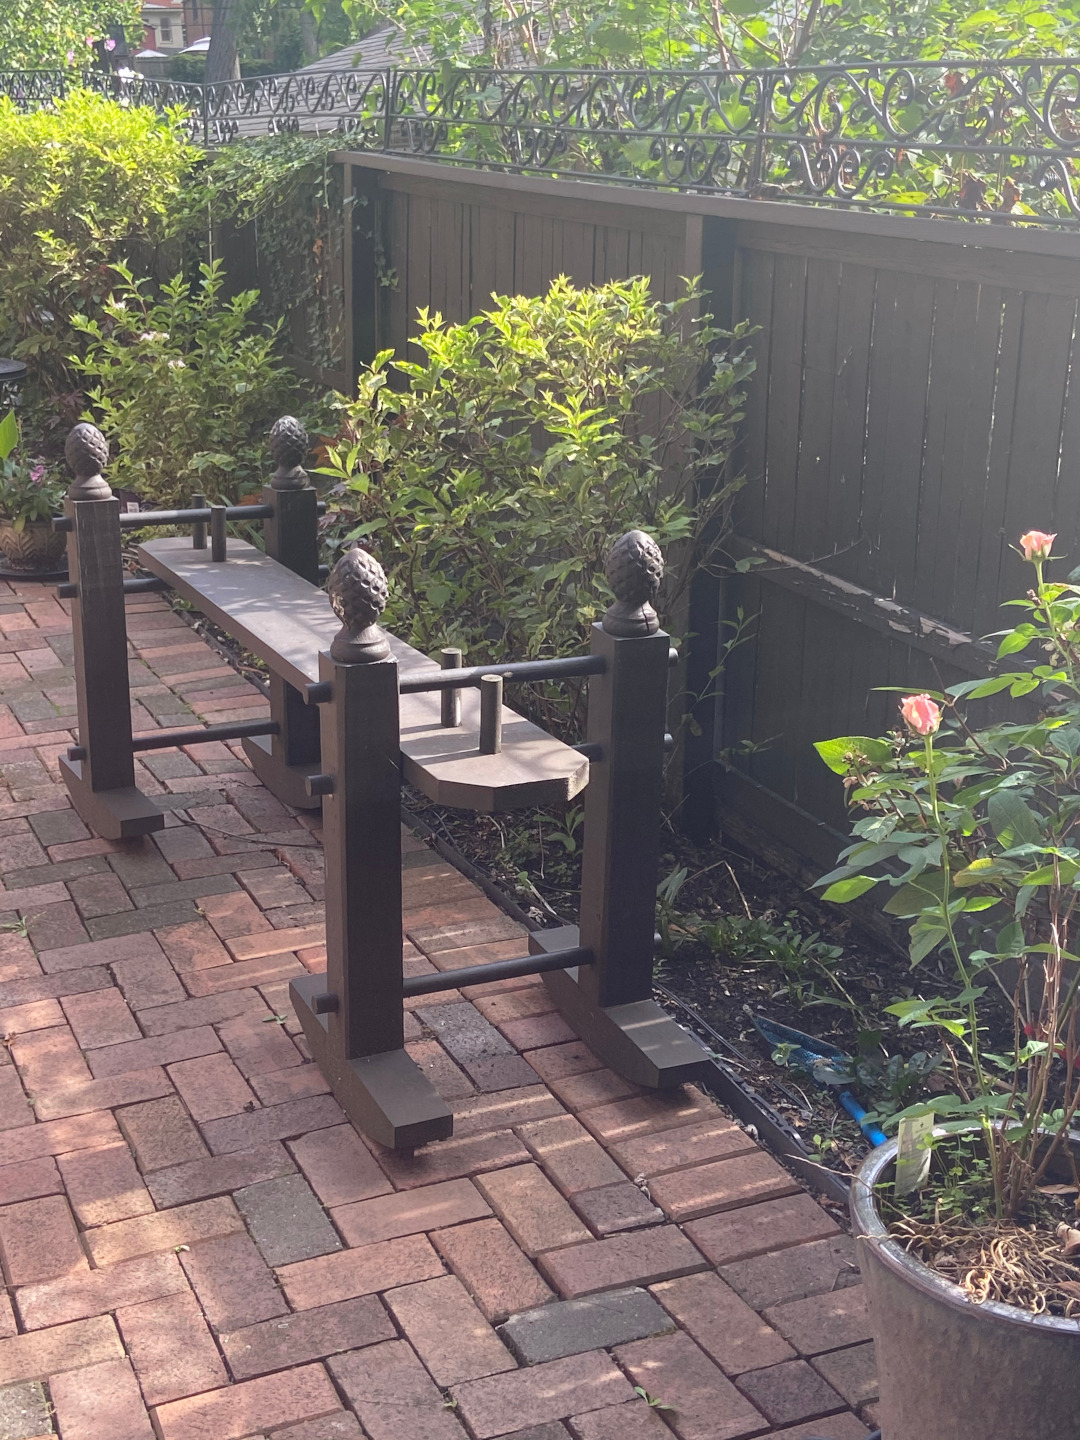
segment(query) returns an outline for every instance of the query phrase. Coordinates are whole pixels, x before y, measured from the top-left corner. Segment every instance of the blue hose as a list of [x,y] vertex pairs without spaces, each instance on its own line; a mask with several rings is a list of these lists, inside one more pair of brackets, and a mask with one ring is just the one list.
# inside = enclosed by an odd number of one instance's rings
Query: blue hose
[[866,1121],[867,1112],[855,1099],[850,1091],[844,1090],[839,1095],[840,1103],[858,1124],[865,1135],[875,1147],[887,1143],[887,1136],[877,1127]]

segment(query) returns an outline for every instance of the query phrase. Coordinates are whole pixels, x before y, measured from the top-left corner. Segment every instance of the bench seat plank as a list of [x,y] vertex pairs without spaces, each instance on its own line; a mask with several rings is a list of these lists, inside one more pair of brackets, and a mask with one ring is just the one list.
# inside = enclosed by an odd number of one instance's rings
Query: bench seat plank
[[[325,593],[249,544],[229,537],[227,562],[212,562],[210,549],[194,550],[187,536],[152,540],[138,547],[140,564],[163,580],[298,690],[319,680],[318,654],[327,649],[341,627]],[[495,755],[479,755],[480,697],[476,687],[461,688],[461,726],[442,728],[439,691],[422,692],[400,696],[401,746],[405,778],[436,803],[489,812],[565,802],[583,790],[588,781],[588,760],[505,706],[503,710],[503,751]],[[410,645],[390,635],[392,651],[402,672],[430,668],[433,662]]]

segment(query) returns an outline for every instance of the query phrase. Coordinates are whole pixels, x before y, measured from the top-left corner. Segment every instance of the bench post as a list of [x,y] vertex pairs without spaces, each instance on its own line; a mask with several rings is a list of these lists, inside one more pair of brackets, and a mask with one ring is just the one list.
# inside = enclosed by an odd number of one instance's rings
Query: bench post
[[80,758],[61,757],[60,769],[78,814],[101,838],[120,839],[162,829],[166,817],[159,806],[135,787],[119,503],[101,472],[108,459],[108,443],[95,426],[81,422],[68,435],[65,454],[74,476],[65,504],[65,513],[71,520],[67,549],[70,577],[75,586],[72,612]]
[[589,679],[587,738],[594,751],[585,798],[583,867],[579,926],[537,933],[530,938],[535,953],[579,944],[593,951],[594,963],[576,970],[547,972],[543,979],[566,1018],[609,1065],[633,1081],[654,1088],[669,1088],[696,1077],[707,1063],[706,1051],[652,1000],[656,892],[658,879],[670,644],[651,605],[663,575],[663,557],[653,539],[633,530],[616,542],[609,555],[605,572],[617,599],[592,629],[591,651],[605,660],[604,672]]
[[313,792],[322,795],[326,888],[327,974],[295,978],[289,990],[316,1063],[351,1119],[372,1138],[395,1149],[408,1149],[452,1134],[452,1114],[404,1047],[401,893],[400,754],[398,668],[377,621],[386,603],[386,579],[376,560],[354,547],[336,565],[328,583],[331,602],[344,627],[320,658],[320,681],[330,685],[331,700],[315,708],[320,716],[324,772],[310,781]]
[[[285,416],[276,421],[270,432],[270,449],[276,470],[262,492],[262,502],[273,507],[273,517],[264,521],[263,535],[266,554],[314,585],[320,584],[317,525],[317,496],[302,465],[310,447],[305,427],[293,417]],[[302,694],[280,677],[271,673],[269,680],[271,718],[279,727],[272,737],[248,737],[242,745],[257,775],[278,798],[295,808],[316,810],[321,802],[307,790],[307,779],[320,769],[319,712],[306,704]]]

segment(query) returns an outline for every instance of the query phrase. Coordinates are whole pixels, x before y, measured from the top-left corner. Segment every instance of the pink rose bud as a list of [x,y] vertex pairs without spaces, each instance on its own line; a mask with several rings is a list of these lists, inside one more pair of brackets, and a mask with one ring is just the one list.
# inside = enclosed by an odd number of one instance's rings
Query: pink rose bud
[[901,703],[901,709],[904,721],[914,733],[924,736],[932,735],[939,729],[941,718],[941,709],[926,693],[905,697]]
[[1020,542],[1025,560],[1031,562],[1040,562],[1048,560],[1056,534],[1033,530],[1020,537]]

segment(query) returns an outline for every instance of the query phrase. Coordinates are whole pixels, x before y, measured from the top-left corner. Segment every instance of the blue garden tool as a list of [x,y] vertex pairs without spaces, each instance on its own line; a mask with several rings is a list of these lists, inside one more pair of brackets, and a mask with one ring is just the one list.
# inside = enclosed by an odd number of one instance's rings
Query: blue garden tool
[[[773,1050],[783,1047],[789,1064],[806,1073],[817,1085],[835,1087],[844,1084],[850,1072],[851,1057],[835,1046],[803,1032],[755,1014],[753,1020],[756,1029]],[[885,1144],[888,1139],[881,1130],[866,1120],[867,1112],[847,1088],[838,1092],[839,1102],[857,1123],[874,1146]]]

